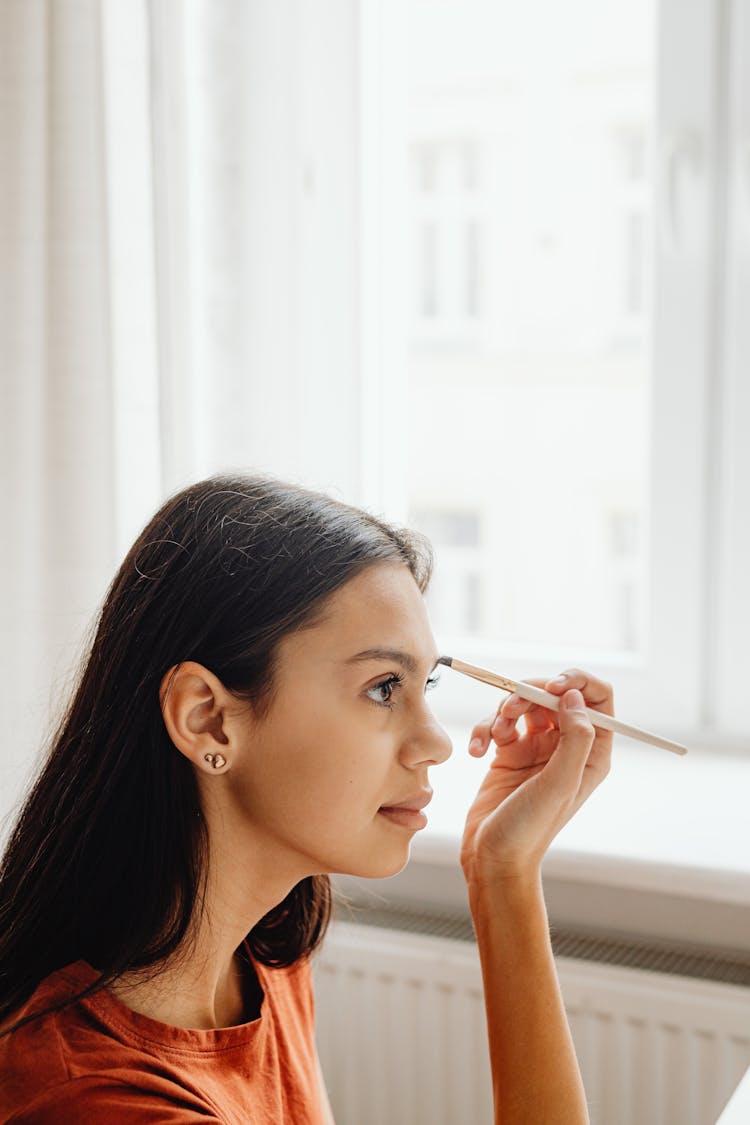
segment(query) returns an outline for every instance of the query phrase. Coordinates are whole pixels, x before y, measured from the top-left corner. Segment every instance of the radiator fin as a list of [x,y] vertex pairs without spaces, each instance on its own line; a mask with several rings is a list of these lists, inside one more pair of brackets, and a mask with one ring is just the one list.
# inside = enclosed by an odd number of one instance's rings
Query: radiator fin
[[[367,923],[335,921],[314,961],[320,1055],[336,1119],[342,1125],[491,1125],[493,1115],[481,973],[476,943],[465,919],[379,910],[366,912]],[[558,973],[589,1102],[592,1125],[707,1125],[715,1121],[750,1061],[750,988],[726,982],[726,975],[742,971],[742,959],[715,958],[691,952],[638,947],[576,935],[565,935],[574,956],[557,952]],[[643,970],[642,962],[669,965],[668,971]],[[688,966],[692,974],[679,975],[676,966]],[[582,956],[593,948],[597,961]]]

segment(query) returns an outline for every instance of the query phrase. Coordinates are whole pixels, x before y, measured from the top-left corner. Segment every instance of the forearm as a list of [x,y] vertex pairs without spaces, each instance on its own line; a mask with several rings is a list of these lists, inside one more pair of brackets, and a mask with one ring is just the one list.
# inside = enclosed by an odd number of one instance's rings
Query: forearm
[[480,955],[484,987],[495,1110],[495,1125],[583,1125],[589,1122],[584,1091],[560,990],[549,938],[547,915],[539,878],[528,881],[519,879],[478,889],[468,888]]

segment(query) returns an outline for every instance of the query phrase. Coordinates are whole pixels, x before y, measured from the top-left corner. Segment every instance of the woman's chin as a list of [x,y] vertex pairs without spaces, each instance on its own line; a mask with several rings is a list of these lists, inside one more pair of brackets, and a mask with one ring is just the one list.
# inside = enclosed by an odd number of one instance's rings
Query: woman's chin
[[388,853],[384,850],[378,854],[373,854],[360,863],[353,864],[351,870],[346,873],[362,878],[377,879],[389,878],[398,874],[407,865],[410,855],[411,840],[401,848],[398,855],[394,854],[394,850],[390,848]]

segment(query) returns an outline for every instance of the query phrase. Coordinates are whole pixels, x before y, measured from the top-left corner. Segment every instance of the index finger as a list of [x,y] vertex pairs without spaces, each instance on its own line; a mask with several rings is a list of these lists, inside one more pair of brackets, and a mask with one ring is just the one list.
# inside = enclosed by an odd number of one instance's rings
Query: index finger
[[561,695],[572,688],[579,690],[583,696],[586,706],[599,710],[606,714],[614,716],[614,694],[612,685],[582,670],[573,668],[544,683],[544,688],[552,694]]

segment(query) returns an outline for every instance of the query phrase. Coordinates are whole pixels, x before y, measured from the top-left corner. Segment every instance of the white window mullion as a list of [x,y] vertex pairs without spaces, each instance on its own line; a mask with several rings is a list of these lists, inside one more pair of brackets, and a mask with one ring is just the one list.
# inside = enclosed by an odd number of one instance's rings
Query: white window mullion
[[728,47],[727,213],[725,231],[726,250],[724,284],[726,314],[720,325],[724,341],[724,393],[722,401],[721,487],[720,500],[721,533],[716,547],[718,555],[716,600],[718,627],[716,682],[716,707],[719,724],[729,732],[747,732],[748,720],[747,704],[748,636],[750,632],[750,447],[750,197],[750,7],[745,0],[732,0],[729,6]]
[[408,498],[404,484],[410,426],[407,369],[407,337],[411,292],[408,214],[404,205],[403,186],[409,181],[405,129],[407,98],[407,58],[404,10],[396,0],[360,0],[358,6],[360,74],[360,269],[359,346],[361,445],[359,502],[398,521],[407,522]]
[[709,375],[713,347],[711,286],[716,249],[712,218],[716,186],[714,170],[717,24],[715,4],[705,0],[686,5],[678,0],[662,0],[659,34],[658,68],[657,183],[651,486],[651,637],[649,666],[638,690],[646,713],[674,715],[686,729],[699,727],[702,718],[701,697],[702,652],[707,641],[705,604],[707,515]]

